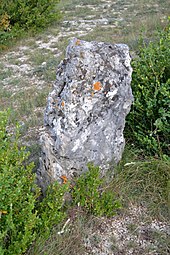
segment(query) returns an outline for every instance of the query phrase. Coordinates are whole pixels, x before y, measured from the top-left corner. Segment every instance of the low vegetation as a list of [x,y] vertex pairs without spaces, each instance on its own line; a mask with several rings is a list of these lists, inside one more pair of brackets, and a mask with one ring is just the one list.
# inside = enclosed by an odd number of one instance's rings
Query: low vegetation
[[132,201],[143,206],[145,208],[147,208],[148,217],[153,216],[162,220],[169,217],[170,209],[170,189],[169,185],[170,177],[170,161],[167,159],[162,159],[157,157],[142,155],[141,151],[140,151],[133,147],[131,149],[127,147],[121,161],[117,167],[113,181],[113,186],[118,192],[120,197],[122,197],[122,203],[125,207]]
[[28,153],[26,153],[24,148],[19,148],[18,141],[18,131],[16,128],[16,133],[14,138],[14,135],[9,135],[6,129],[8,121],[7,114],[4,112],[0,112],[0,224],[0,254],[22,254],[36,237],[34,230],[37,223],[37,213],[35,210],[36,199],[38,198],[38,189],[34,183],[35,181],[35,176],[32,172],[33,167],[33,163],[25,165],[24,162],[28,157]]
[[60,0],[36,0],[38,1],[30,0],[1,0],[0,7],[0,50],[5,48],[9,44],[11,40],[18,38],[22,35],[27,33],[31,31],[34,32],[39,31],[44,28],[51,23],[57,20],[61,17],[59,10],[57,10],[56,5]]
[[170,51],[169,44],[170,46],[170,25],[168,25],[163,31],[159,32],[158,41],[151,41],[148,46],[142,39],[138,49],[139,51],[138,57],[132,61],[133,72],[131,84],[135,100],[130,113],[127,119],[127,123],[126,127],[127,137],[128,138],[137,145],[145,150],[145,153],[155,155],[163,156],[169,154],[170,144],[170,114],[169,110],[170,100],[170,65],[169,61]]
[[111,184],[106,182],[106,178],[101,178],[100,176],[100,172],[99,167],[96,167],[90,164],[88,166],[88,172],[84,174],[83,174],[75,180],[75,185],[71,193],[72,194],[73,202],[74,205],[79,205],[79,206],[84,208],[88,213],[93,214],[97,216],[108,216],[110,217],[116,214],[117,210],[117,209],[121,208],[120,200],[119,202],[115,197],[115,193],[111,190],[109,189],[110,185]]

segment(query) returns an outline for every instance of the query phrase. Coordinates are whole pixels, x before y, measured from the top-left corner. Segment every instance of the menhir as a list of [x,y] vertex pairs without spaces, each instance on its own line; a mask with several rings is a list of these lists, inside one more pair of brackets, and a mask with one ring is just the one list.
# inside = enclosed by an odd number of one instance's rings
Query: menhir
[[87,170],[87,163],[92,162],[100,167],[103,172],[107,170],[112,162],[117,163],[121,158],[125,143],[123,133],[125,122],[125,116],[129,113],[131,104],[133,100],[132,92],[130,87],[132,70],[130,63],[130,59],[128,46],[123,44],[111,44],[100,42],[87,42],[74,38],[70,43],[66,51],[66,58],[59,64],[53,91],[49,95],[45,115],[45,130],[41,135],[40,139],[42,151],[40,161],[40,167],[38,173],[38,181],[42,187],[46,187],[51,181],[56,180],[61,181],[61,176],[64,175],[68,178]]

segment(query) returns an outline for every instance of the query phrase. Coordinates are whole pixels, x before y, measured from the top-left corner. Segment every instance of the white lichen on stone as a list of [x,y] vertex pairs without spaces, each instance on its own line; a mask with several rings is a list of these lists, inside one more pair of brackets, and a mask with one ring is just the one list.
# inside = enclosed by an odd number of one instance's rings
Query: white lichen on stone
[[133,98],[130,85],[131,79],[132,69],[130,65],[130,59],[128,46],[123,44],[111,44],[100,42],[87,42],[74,38],[70,43],[66,51],[66,58],[59,64],[56,76],[56,81],[54,85],[54,90],[49,94],[45,114],[45,121],[46,129],[41,138],[42,153],[40,161],[41,162],[39,178],[43,183],[47,183],[52,179],[60,179],[61,174],[65,174],[69,177],[74,173],[79,173],[86,170],[88,162],[92,162],[96,165],[100,165],[101,169],[105,170],[105,166],[112,162],[117,163],[121,158],[124,147],[123,131],[125,123],[125,118],[129,111]]

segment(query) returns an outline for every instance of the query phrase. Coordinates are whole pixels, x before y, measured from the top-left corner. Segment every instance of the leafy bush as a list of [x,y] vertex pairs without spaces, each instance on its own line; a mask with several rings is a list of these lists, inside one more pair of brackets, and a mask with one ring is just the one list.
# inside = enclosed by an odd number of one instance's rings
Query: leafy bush
[[170,102],[170,64],[169,60],[170,52],[170,26],[168,25],[166,29],[159,33],[159,41],[155,42],[150,42],[146,48],[143,43],[140,48],[140,52],[138,57],[132,61],[133,72],[132,79],[132,88],[135,100],[130,113],[127,119],[126,132],[126,136],[146,151],[146,153],[153,154],[168,154],[170,143],[170,114],[169,110]]
[[36,199],[38,195],[38,190],[34,183],[35,181],[35,177],[32,173],[33,165],[32,163],[24,167],[24,162],[28,157],[29,154],[25,152],[25,148],[18,148],[18,130],[15,136],[11,137],[6,131],[7,119],[7,113],[3,112],[0,112],[0,254],[13,254],[22,254],[22,252],[25,252],[28,246],[35,238],[35,234],[34,229],[37,223],[37,213],[35,210],[35,205]]
[[44,27],[50,23],[55,20],[58,20],[60,17],[60,13],[56,8],[56,4],[60,1],[58,0],[36,0],[38,1],[32,0],[1,0],[0,7],[0,34],[1,36],[0,43],[3,44],[8,40],[21,34],[22,31],[26,30],[26,31],[31,29],[35,31],[39,30],[39,29]]
[[39,234],[43,235],[46,237],[48,236],[52,227],[62,221],[65,216],[63,209],[64,196],[69,187],[69,184],[61,185],[57,182],[49,186],[45,198],[41,201],[39,198],[40,193],[38,188],[35,183],[35,176],[32,172],[34,164],[32,163],[26,165],[26,160],[28,159],[29,153],[26,152],[24,147],[19,148],[18,144],[19,132],[19,126],[17,127],[15,136],[11,136],[7,133],[6,129],[8,121],[8,114],[5,112],[0,112],[0,255],[20,255],[26,251],[31,243],[37,238]]
[[16,26],[21,27],[27,29],[31,27],[43,27],[59,16],[59,12],[54,11],[55,5],[60,1],[58,0],[36,0],[38,1],[30,0],[2,0],[1,3],[1,9],[0,14],[2,15],[1,18],[1,22],[2,24],[2,20],[6,20],[6,22],[8,26],[3,28],[7,30],[9,26],[9,22],[10,22],[10,26]]
[[69,183],[61,185],[56,181],[48,187],[45,198],[43,199],[41,203],[39,203],[38,208],[37,207],[40,216],[40,220],[38,225],[39,231],[42,235],[46,234],[45,235],[47,238],[53,226],[56,225],[61,222],[66,217],[66,213],[64,210],[64,197],[65,193],[69,191]]
[[109,190],[109,188],[104,187],[105,181],[105,179],[100,178],[100,174],[99,167],[95,166],[89,164],[88,167],[89,171],[84,174],[81,175],[77,180],[72,192],[73,202],[76,206],[77,205],[84,207],[89,213],[100,216],[106,215],[107,216],[113,216],[118,208],[122,207],[121,206],[119,201],[115,199],[115,195],[113,191],[114,190]]

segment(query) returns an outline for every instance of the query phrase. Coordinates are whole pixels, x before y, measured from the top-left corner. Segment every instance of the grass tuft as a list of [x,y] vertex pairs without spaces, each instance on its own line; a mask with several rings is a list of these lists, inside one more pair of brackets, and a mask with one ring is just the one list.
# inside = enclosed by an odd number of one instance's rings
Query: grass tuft
[[123,204],[126,206],[131,203],[136,203],[147,208],[148,216],[155,217],[161,219],[167,219],[169,215],[170,209],[170,199],[169,201],[170,193],[170,184],[169,186],[170,178],[170,161],[166,160],[158,159],[151,157],[147,157],[141,160],[142,155],[141,155],[136,151],[126,149],[122,160],[117,167],[115,173],[115,177],[113,181],[113,187],[118,191],[119,195],[122,199]]

